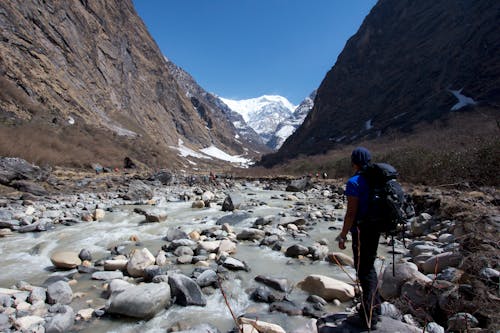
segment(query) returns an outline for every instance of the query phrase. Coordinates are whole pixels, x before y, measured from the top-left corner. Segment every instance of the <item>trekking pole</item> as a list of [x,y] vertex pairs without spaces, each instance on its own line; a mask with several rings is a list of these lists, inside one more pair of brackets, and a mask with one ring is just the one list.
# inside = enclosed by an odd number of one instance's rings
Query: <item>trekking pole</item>
[[391,235],[392,247],[393,264],[393,277],[395,277],[395,248],[394,235]]

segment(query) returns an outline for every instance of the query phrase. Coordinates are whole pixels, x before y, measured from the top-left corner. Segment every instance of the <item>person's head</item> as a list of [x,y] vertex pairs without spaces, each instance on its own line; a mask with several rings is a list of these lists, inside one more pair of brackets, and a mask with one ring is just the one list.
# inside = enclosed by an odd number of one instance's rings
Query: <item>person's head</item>
[[352,165],[358,169],[360,169],[367,165],[371,162],[371,155],[368,149],[367,149],[363,147],[357,147],[352,151],[351,158]]

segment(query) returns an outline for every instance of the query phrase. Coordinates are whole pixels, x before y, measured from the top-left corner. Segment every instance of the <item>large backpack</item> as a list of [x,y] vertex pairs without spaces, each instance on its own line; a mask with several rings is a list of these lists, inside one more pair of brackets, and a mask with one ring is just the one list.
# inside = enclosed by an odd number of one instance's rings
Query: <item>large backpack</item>
[[364,167],[361,174],[367,181],[369,188],[368,208],[364,220],[365,223],[369,223],[376,226],[377,230],[391,236],[392,240],[393,254],[393,277],[395,274],[395,265],[394,236],[397,232],[401,232],[403,236],[403,244],[406,248],[404,237],[406,222],[415,215],[413,204],[410,196],[405,193],[401,186],[397,181],[398,173],[394,167],[385,163],[374,163]]
[[394,167],[385,163],[375,163],[365,166],[361,173],[367,181],[369,188],[369,193],[368,206],[364,221],[376,226],[378,231],[392,235],[404,227],[408,219],[414,215],[414,211],[411,199],[404,191],[401,186],[397,181],[398,173]]

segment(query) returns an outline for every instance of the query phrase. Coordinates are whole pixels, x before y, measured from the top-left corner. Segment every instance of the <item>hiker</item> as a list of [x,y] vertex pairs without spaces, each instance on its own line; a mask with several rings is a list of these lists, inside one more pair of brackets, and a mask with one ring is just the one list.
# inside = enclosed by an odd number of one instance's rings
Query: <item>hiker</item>
[[350,230],[352,237],[352,248],[356,272],[362,289],[362,297],[361,306],[357,314],[346,318],[347,322],[356,326],[366,328],[374,328],[378,320],[380,313],[380,297],[378,291],[378,277],[374,265],[380,236],[380,232],[373,224],[367,223],[364,224],[360,221],[368,219],[367,213],[368,209],[369,191],[368,183],[361,173],[370,164],[371,158],[370,152],[365,147],[358,147],[352,151],[351,158],[351,163],[355,173],[346,183],[347,208],[341,233],[337,237],[338,245],[341,250],[346,248],[345,244],[347,234]]

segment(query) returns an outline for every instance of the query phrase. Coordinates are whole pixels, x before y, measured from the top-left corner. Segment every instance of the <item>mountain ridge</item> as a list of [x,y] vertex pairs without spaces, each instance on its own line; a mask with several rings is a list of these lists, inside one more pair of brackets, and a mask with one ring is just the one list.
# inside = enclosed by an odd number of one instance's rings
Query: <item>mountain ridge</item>
[[[92,162],[120,166],[125,155],[149,166],[167,166],[177,168],[191,168],[175,149],[180,139],[192,149],[202,149],[215,145],[229,154],[243,154],[250,149],[243,140],[235,141],[236,130],[219,109],[207,108],[188,97],[167,67],[166,60],[135,10],[131,0],[112,0],[104,2],[78,1],[70,2],[44,1],[39,3],[14,0],[0,3],[0,49],[2,53],[0,60],[0,125],[1,129],[0,155],[17,156],[40,163],[86,166]],[[219,163],[214,161],[199,161],[203,164]]]
[[411,132],[415,125],[424,122],[432,122],[450,113],[459,100],[452,91],[461,91],[462,99],[470,98],[476,102],[464,106],[461,110],[474,110],[474,103],[486,104],[497,109],[500,104],[500,94],[498,89],[500,74],[500,65],[496,55],[500,53],[500,27],[497,23],[500,18],[500,3],[492,0],[466,1],[443,0],[432,2],[415,2],[407,0],[381,0],[373,8],[362,24],[357,33],[349,39],[333,67],[326,75],[318,89],[313,108],[300,127],[290,136],[277,153],[262,157],[262,165],[271,166],[302,154],[307,155],[320,154],[337,147],[375,138],[395,132]]

